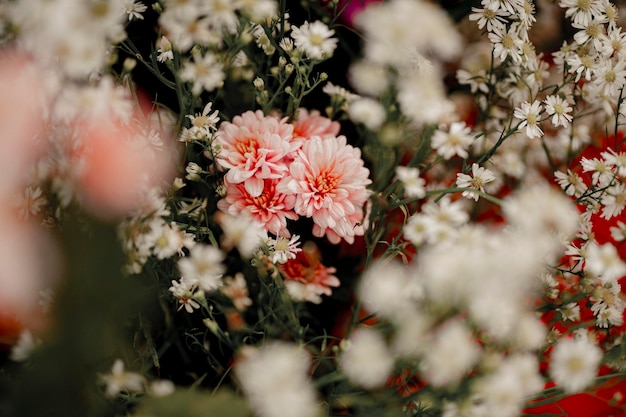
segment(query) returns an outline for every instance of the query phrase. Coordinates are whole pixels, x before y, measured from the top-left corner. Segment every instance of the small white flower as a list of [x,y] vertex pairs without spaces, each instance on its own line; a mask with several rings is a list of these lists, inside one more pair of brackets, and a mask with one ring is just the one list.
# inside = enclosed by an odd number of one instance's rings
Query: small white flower
[[626,238],[626,226],[623,222],[619,221],[616,225],[610,228],[611,235],[614,240],[618,242],[624,241]]
[[[414,300],[412,294],[419,293],[419,288],[416,288],[415,280],[411,280],[410,274],[406,267],[395,261],[393,262],[375,262],[363,275],[357,289],[357,293],[366,308],[371,312],[377,314],[377,316],[397,322],[411,315],[414,309]],[[386,279],[379,279],[384,275]]]
[[291,36],[294,40],[295,46],[303,52],[307,57],[314,59],[323,59],[331,56],[337,45],[338,39],[333,37],[334,33],[327,25],[320,21],[316,21],[311,23],[305,22],[299,27],[293,25]]
[[150,383],[149,389],[149,393],[156,397],[162,397],[170,395],[175,392],[175,384],[169,380],[163,379],[161,380],[157,380]]
[[125,371],[124,363],[121,359],[117,359],[112,366],[111,373],[100,376],[102,382],[106,385],[105,392],[108,397],[115,397],[121,393],[142,392],[146,381],[142,375],[132,372]]
[[573,109],[568,102],[559,96],[555,95],[550,95],[543,101],[546,105],[546,110],[548,114],[552,116],[551,120],[552,124],[556,127],[560,126],[564,127],[568,127],[572,119],[571,113]]
[[148,224],[148,232],[140,236],[135,243],[140,251],[153,254],[159,259],[165,259],[173,256],[181,252],[184,247],[190,248],[194,243],[192,237],[183,231],[179,230],[174,222],[168,224],[160,218],[156,218]]
[[621,177],[626,177],[626,152],[617,152],[609,148],[607,152],[602,152],[601,155],[605,162],[608,166],[617,170],[617,174]]
[[212,103],[208,102],[203,109],[202,113],[193,115],[189,115],[185,116],[191,121],[192,128],[196,128],[204,130],[208,136],[215,130],[218,123],[220,119],[218,115],[220,111],[216,110],[212,113],[210,113],[212,108]]
[[580,320],[580,307],[578,303],[573,302],[566,305],[558,310],[562,316],[564,321],[570,321],[574,322]]
[[622,183],[615,183],[615,184],[607,188],[600,201],[600,203],[603,207],[601,217],[607,219],[617,216],[623,211],[626,206],[626,186]]
[[270,258],[273,264],[283,264],[291,259],[295,259],[297,253],[303,251],[299,246],[301,242],[299,242],[300,235],[292,235],[292,238],[278,237],[275,239],[270,238],[267,242],[269,249]]
[[569,68],[569,73],[576,73],[575,81],[578,82],[583,75],[585,80],[590,81],[592,80],[592,76],[597,65],[597,56],[590,54],[583,54],[573,53],[566,56],[566,62]]
[[295,346],[282,342],[271,342],[258,349],[247,347],[243,348],[234,366],[235,373],[243,391],[255,412],[264,417],[284,417],[287,410],[290,417],[314,417],[318,414],[315,391],[308,377],[310,358],[304,350]]
[[431,146],[436,152],[446,160],[451,159],[454,155],[464,158],[468,158],[468,148],[473,143],[474,139],[471,133],[471,128],[466,126],[465,122],[456,122],[451,124],[448,132],[437,130],[433,135],[431,139]]
[[158,48],[157,51],[157,60],[163,63],[171,61],[174,59],[173,52],[172,44],[165,35],[160,37],[157,43]]
[[242,273],[238,273],[233,277],[227,277],[224,281],[224,286],[220,288],[221,292],[229,297],[237,310],[242,311],[246,310],[252,304],[252,300],[249,297],[248,289],[246,281]]
[[470,21],[476,21],[479,29],[483,29],[486,25],[487,31],[491,32],[497,27],[502,28],[506,22],[505,17],[508,15],[505,11],[497,9],[496,10],[487,7],[483,8],[478,8],[472,7],[471,10],[472,13],[468,16]]
[[594,76],[593,83],[603,95],[616,98],[626,83],[626,64],[622,59],[618,60],[610,59],[603,59],[598,63],[594,69]]
[[343,352],[340,357],[340,366],[350,380],[367,389],[373,389],[383,385],[387,380],[393,368],[394,363],[394,359],[383,337],[377,330],[361,327],[355,330],[350,337],[347,348]]
[[219,211],[216,215],[216,219],[224,232],[221,239],[222,248],[227,251],[236,247],[242,257],[247,258],[251,258],[256,250],[260,247],[267,234],[262,226],[251,217],[244,212],[237,217]]
[[142,14],[144,12],[147,10],[147,6],[140,2],[132,0],[124,0],[123,5],[124,10],[128,15],[128,21],[135,19],[139,20],[143,20],[144,18]]
[[626,275],[626,263],[622,261],[616,248],[611,244],[607,244],[599,245],[595,243],[590,243],[586,249],[586,260],[584,270],[599,277],[603,283],[614,281]]
[[566,173],[557,170],[554,174],[558,184],[564,190],[567,195],[571,196],[580,197],[586,190],[587,192],[587,187],[580,176],[574,172],[568,169]]
[[406,196],[411,197],[422,198],[426,195],[425,187],[426,180],[420,177],[420,172],[418,168],[401,166],[397,166],[395,170],[397,179],[402,183]]
[[565,16],[571,19],[573,23],[585,25],[589,24],[592,18],[601,18],[603,11],[603,1],[595,0],[561,0],[558,5],[562,8],[566,8]]
[[369,98],[361,98],[351,102],[349,106],[348,111],[351,120],[357,123],[361,123],[369,129],[374,131],[380,128],[385,121],[386,117],[386,112],[382,105],[376,100]]
[[595,158],[590,159],[583,157],[580,163],[583,169],[583,172],[592,172],[592,184],[597,185],[601,187],[607,186],[611,181],[613,177],[612,171],[609,166],[604,160]]
[[543,132],[539,126],[540,116],[542,109],[540,102],[535,100],[532,104],[526,102],[522,103],[521,107],[515,109],[513,116],[523,121],[519,124],[518,129],[526,128],[525,133],[530,139],[543,136]]
[[460,380],[474,365],[480,357],[480,349],[473,337],[469,329],[461,321],[449,321],[442,326],[435,334],[429,348],[425,353],[422,364],[424,379],[435,386],[439,387],[454,384]]
[[543,387],[543,383],[538,371],[538,364],[536,358],[529,354],[514,354],[505,358],[495,371],[479,380],[477,384],[477,394],[484,399],[481,405],[485,406],[484,415],[503,417],[519,417],[527,397],[540,391]]
[[596,375],[603,355],[601,349],[592,343],[586,338],[577,338],[575,339],[561,339],[557,344],[553,350],[549,367],[550,374],[559,387],[569,393],[580,392],[591,384]]
[[222,64],[217,61],[214,55],[208,53],[203,56],[200,52],[194,51],[192,54],[192,60],[185,61],[180,72],[180,79],[187,82],[193,83],[191,91],[193,95],[197,96],[204,91],[210,92],[222,85],[225,78]]
[[348,103],[352,102],[352,101],[360,98],[360,96],[356,94],[350,92],[344,88],[339,86],[334,85],[332,82],[327,82],[322,89],[323,92],[331,97],[336,97],[340,98],[344,100]]
[[190,181],[198,181],[201,179],[200,174],[204,173],[202,169],[197,163],[193,162],[189,162],[186,167],[185,170],[187,174],[186,174],[185,178]]
[[194,299],[198,296],[194,293],[196,290],[196,284],[191,284],[183,278],[181,278],[180,281],[171,280],[172,286],[168,290],[176,297],[179,304],[180,304],[179,311],[183,308],[190,314],[193,313],[194,309],[198,309],[202,306]]
[[494,181],[496,178],[492,171],[482,167],[473,162],[472,167],[472,176],[466,174],[460,173],[457,174],[456,185],[460,188],[467,188],[467,191],[463,191],[462,196],[477,201],[479,200],[480,195],[474,191],[485,192],[484,186],[488,183]]
[[500,61],[504,61],[507,57],[511,57],[515,63],[522,63],[522,47],[524,43],[522,39],[519,36],[517,25],[513,25],[507,30],[506,26],[502,25],[502,26],[495,25],[492,30],[488,35],[489,39],[494,44],[494,56],[498,58]]
[[390,85],[389,73],[382,66],[368,60],[364,60],[355,63],[350,66],[348,75],[351,85],[360,93],[376,97],[380,96]]
[[574,236],[578,228],[580,216],[572,201],[560,191],[553,188],[544,183],[538,183],[521,188],[514,196],[507,198],[503,206],[504,213],[510,224],[521,230],[541,235],[547,232],[565,236]]
[[188,257],[181,258],[178,262],[178,268],[184,279],[192,285],[197,285],[202,289],[206,291],[214,290],[222,286],[222,277],[225,271],[225,267],[222,263],[225,258],[224,253],[219,249],[213,246],[206,244],[198,244],[191,249]]

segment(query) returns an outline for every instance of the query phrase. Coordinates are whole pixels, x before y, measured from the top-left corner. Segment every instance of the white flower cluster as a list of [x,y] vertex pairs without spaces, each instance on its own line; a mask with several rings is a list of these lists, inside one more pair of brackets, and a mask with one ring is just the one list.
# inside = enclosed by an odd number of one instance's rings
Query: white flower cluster
[[[453,106],[446,96],[444,86],[435,69],[441,60],[450,60],[458,56],[462,47],[461,38],[455,29],[451,20],[440,7],[424,1],[394,0],[386,3],[373,4],[357,17],[356,26],[363,31],[365,39],[364,59],[353,64],[350,70],[351,81],[357,91],[362,94],[378,97],[390,86],[396,84],[398,91],[397,97],[402,112],[418,125],[425,123],[435,123],[444,118],[453,111]],[[365,121],[364,113],[372,116],[366,125],[370,130],[380,127],[384,119],[380,108],[371,101],[355,103],[350,112],[359,121]]]
[[[421,378],[435,388],[452,389],[469,378],[472,382],[465,406],[504,416],[515,416],[523,406],[525,398],[544,388],[535,353],[545,344],[546,328],[537,318],[528,302],[541,286],[539,278],[549,264],[557,260],[564,248],[557,236],[573,237],[578,223],[578,214],[569,200],[555,189],[536,183],[507,200],[505,210],[508,226],[498,229],[468,224],[468,215],[461,207],[462,201],[452,202],[447,198],[424,204],[420,213],[415,213],[407,223],[404,232],[407,238],[422,246],[415,261],[407,267],[396,262],[376,264],[363,275],[358,293],[366,309],[393,324],[394,330],[389,344],[371,329],[355,332],[342,356],[342,366],[349,378],[366,389],[379,386],[389,377],[393,364],[389,362],[389,356],[415,361]],[[493,356],[497,346],[507,346],[508,354]],[[566,373],[558,359],[553,366],[559,376]],[[460,400],[446,404],[449,412],[461,405]],[[580,375],[578,379],[588,382],[590,378]],[[481,369],[477,376],[470,376],[475,369]],[[368,341],[368,348],[363,347],[362,339]],[[598,363],[592,362],[589,369]]]

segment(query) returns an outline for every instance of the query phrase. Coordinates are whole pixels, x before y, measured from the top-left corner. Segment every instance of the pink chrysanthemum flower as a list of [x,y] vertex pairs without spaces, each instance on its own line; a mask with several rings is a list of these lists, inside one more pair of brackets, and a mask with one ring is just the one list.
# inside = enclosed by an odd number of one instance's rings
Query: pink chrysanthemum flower
[[366,186],[372,182],[368,179],[369,171],[364,165],[360,150],[348,145],[345,136],[323,138],[314,135],[309,141],[305,142],[290,165],[289,176],[280,181],[277,187],[278,192],[295,195],[294,210],[297,214],[312,218],[314,222],[313,234],[318,237],[326,236],[331,243],[339,243],[342,237],[349,243],[354,243],[354,236],[363,235],[364,229],[361,223],[364,217],[363,207],[369,196]]
[[317,110],[308,111],[306,108],[299,108],[296,117],[298,118],[291,123],[294,127],[293,134],[294,137],[308,139],[313,136],[328,137],[335,137],[339,134],[340,128],[340,124],[324,116]]
[[248,111],[234,118],[232,122],[223,122],[216,134],[215,143],[220,148],[219,161],[223,167],[229,169],[225,177],[231,184],[238,184],[243,183],[248,194],[253,197],[259,197],[263,192],[264,180],[282,178],[288,170],[284,157],[297,149],[301,142],[293,139],[293,126],[284,119],[265,115],[260,111]]
[[238,216],[243,212],[248,212],[251,217],[258,222],[269,232],[277,236],[290,237],[290,233],[287,228],[287,219],[295,220],[299,217],[293,210],[294,204],[296,199],[295,196],[282,193],[277,190],[278,179],[268,179],[262,180],[262,190],[259,196],[252,196],[246,189],[244,183],[232,183],[225,177],[224,182],[226,194],[224,198],[219,201],[217,205],[220,210],[234,216]]

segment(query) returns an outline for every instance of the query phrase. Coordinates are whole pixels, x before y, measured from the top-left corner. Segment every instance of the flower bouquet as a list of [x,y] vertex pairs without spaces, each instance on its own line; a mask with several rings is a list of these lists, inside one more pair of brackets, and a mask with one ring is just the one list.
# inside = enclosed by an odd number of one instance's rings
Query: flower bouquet
[[251,416],[260,417],[377,416],[509,417],[524,416],[625,416],[626,403],[625,285],[626,269],[626,151],[623,126],[626,77],[626,34],[622,32],[619,5],[606,0],[359,1],[213,0],[20,0],[0,3],[0,164],[4,169],[0,185],[0,260],[0,416]]

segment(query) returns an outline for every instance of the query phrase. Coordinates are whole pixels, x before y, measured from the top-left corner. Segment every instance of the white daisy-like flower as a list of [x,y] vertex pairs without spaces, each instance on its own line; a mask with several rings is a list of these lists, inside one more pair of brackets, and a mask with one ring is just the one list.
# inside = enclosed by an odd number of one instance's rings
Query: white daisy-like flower
[[299,242],[300,235],[292,235],[292,238],[278,237],[275,239],[270,238],[267,242],[272,263],[277,264],[283,264],[291,259],[295,259],[297,253],[303,251],[299,246],[301,242]]
[[518,29],[518,25],[512,25],[507,30],[506,26],[494,26],[492,31],[488,34],[489,40],[494,44],[494,56],[503,62],[507,57],[511,57],[515,63],[522,63],[522,48],[524,41],[519,36]]
[[171,43],[166,36],[161,36],[157,42],[157,61],[164,63],[174,60],[173,51],[173,47]]
[[123,361],[120,359],[116,359],[109,374],[101,375],[100,379],[106,385],[105,392],[108,397],[114,397],[120,394],[120,393],[143,392],[144,386],[146,382],[144,377],[137,373],[126,371]]
[[567,195],[572,196],[579,197],[587,191],[587,185],[583,181],[581,177],[576,173],[568,169],[566,173],[557,170],[554,174],[558,184],[564,190]]
[[548,114],[552,116],[551,119],[552,124],[556,127],[560,126],[564,127],[568,127],[572,120],[572,115],[570,114],[573,109],[568,102],[564,99],[557,95],[549,95],[544,101],[546,106],[545,108]]
[[438,223],[433,221],[432,219],[419,213],[416,213],[409,218],[403,228],[403,236],[414,245],[419,246],[428,241],[433,241],[432,236],[437,236],[437,233],[433,233],[433,229],[437,228]]
[[193,313],[194,309],[200,309],[200,304],[194,299],[198,296],[194,294],[197,288],[195,284],[190,284],[190,282],[181,277],[180,281],[171,280],[172,286],[168,289],[177,300],[180,305],[179,312],[183,307],[189,314]]
[[617,97],[619,93],[626,83],[626,64],[623,59],[616,60],[614,59],[603,59],[598,62],[594,69],[594,78],[592,82],[595,87],[599,90],[601,94],[610,97]]
[[610,148],[609,148],[607,152],[602,152],[601,155],[605,162],[608,166],[617,170],[617,174],[621,177],[626,178],[626,152],[617,152]]
[[576,53],[572,53],[567,55],[565,59],[569,69],[567,70],[571,73],[576,73],[575,81],[578,82],[582,78],[588,81],[591,81],[595,68],[597,64],[597,57],[595,54],[583,53],[580,54]]
[[593,18],[590,22],[583,24],[572,23],[572,27],[579,30],[574,35],[574,40],[578,45],[592,44],[595,50],[600,50],[602,47],[602,40],[605,35],[605,29],[604,22],[601,20]]
[[426,180],[420,177],[420,172],[418,168],[413,167],[397,166],[395,170],[397,179],[402,183],[406,196],[409,197],[423,198],[426,193],[424,186],[425,186]]
[[457,174],[456,185],[460,188],[467,188],[467,191],[463,191],[462,196],[477,201],[480,196],[476,191],[484,193],[485,191],[484,186],[488,183],[494,181],[496,178],[492,171],[482,167],[475,163],[472,163],[472,176],[466,174],[460,173]]
[[613,174],[608,164],[602,159],[598,159],[596,158],[590,159],[583,157],[580,163],[583,169],[583,172],[592,172],[592,184],[597,185],[601,187],[607,186],[611,182],[613,178]]
[[322,89],[323,92],[331,97],[338,97],[345,100],[348,103],[352,102],[352,101],[360,98],[360,96],[356,94],[352,93],[346,89],[340,86],[335,85],[331,82],[327,82]]
[[623,314],[626,304],[620,296],[621,287],[617,281],[611,281],[595,288],[590,300],[593,304],[591,309],[596,317],[596,325],[602,328],[606,328],[610,325],[615,326],[621,326],[623,323]]
[[212,107],[212,102],[208,102],[201,113],[197,113],[193,115],[189,115],[185,116],[190,120],[191,125],[191,129],[200,129],[208,137],[211,133],[211,132],[215,131],[220,120],[218,115],[220,111],[216,110],[211,113]]
[[614,240],[618,242],[624,241],[626,238],[626,226],[623,222],[619,221],[616,225],[610,228],[611,235]]
[[588,338],[581,337],[573,339],[561,339],[557,344],[553,350],[549,367],[549,371],[550,375],[558,385],[565,391],[569,393],[580,392],[591,384],[597,373],[603,354],[601,349],[589,341]]
[[559,6],[566,9],[565,16],[573,21],[573,23],[585,25],[589,24],[593,18],[602,18],[603,14],[603,4],[606,3],[602,0],[560,0]]
[[314,59],[323,59],[331,56],[337,45],[339,39],[332,37],[336,32],[320,21],[315,21],[311,23],[305,22],[299,27],[293,25],[291,35],[294,40],[295,46],[303,52],[308,57]]
[[210,92],[222,85],[225,78],[222,64],[217,61],[214,55],[210,53],[203,55],[197,51],[193,51],[191,60],[184,62],[180,74],[181,80],[188,82],[193,83],[191,91],[193,95],[197,96],[204,91]]
[[599,245],[595,243],[588,244],[585,252],[586,256],[584,270],[594,275],[598,276],[603,283],[608,283],[616,280],[626,275],[626,264],[621,258],[616,248],[611,244],[607,244]]
[[601,217],[607,219],[617,216],[623,211],[626,206],[626,186],[622,183],[615,183],[607,188],[600,201],[602,208],[602,212]]
[[150,253],[154,255],[159,259],[165,259],[181,253],[184,247],[191,248],[194,244],[193,237],[185,232],[178,229],[175,222],[167,223],[161,218],[156,218],[148,223],[147,228],[148,232],[139,236],[138,240],[135,243],[140,251],[146,253]]
[[612,56],[623,57],[626,50],[626,32],[622,32],[622,27],[609,27],[606,38],[604,38],[603,44],[600,52],[603,56],[608,58]]
[[580,307],[578,303],[572,302],[557,310],[561,313],[563,320],[570,321],[574,322],[580,320]]
[[487,7],[483,8],[478,8],[472,7],[471,9],[472,13],[468,16],[470,21],[476,21],[479,28],[480,29],[486,28],[489,32],[493,31],[495,27],[503,27],[506,21],[505,17],[508,15],[505,11],[497,9],[496,10]]
[[184,279],[192,285],[197,285],[202,289],[206,291],[214,290],[222,286],[222,277],[225,271],[225,267],[222,263],[225,258],[224,253],[219,249],[213,246],[205,244],[198,244],[190,250],[189,256],[182,258],[178,261],[178,268]]
[[147,10],[147,6],[140,2],[132,0],[124,0],[123,5],[124,11],[127,13],[129,21],[135,19],[139,20],[143,20],[144,18],[142,14],[144,12]]
[[431,147],[441,156],[446,160],[451,159],[454,155],[464,158],[468,158],[468,149],[473,142],[474,139],[471,133],[471,128],[464,123],[466,122],[456,122],[451,124],[448,133],[438,129],[433,135],[431,139]]
[[540,102],[535,100],[532,104],[526,102],[522,103],[521,107],[515,109],[514,116],[518,119],[522,120],[518,127],[520,130],[524,128],[526,134],[530,139],[543,136],[543,132],[539,125],[540,117],[542,110]]

